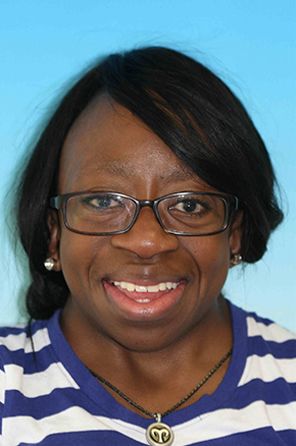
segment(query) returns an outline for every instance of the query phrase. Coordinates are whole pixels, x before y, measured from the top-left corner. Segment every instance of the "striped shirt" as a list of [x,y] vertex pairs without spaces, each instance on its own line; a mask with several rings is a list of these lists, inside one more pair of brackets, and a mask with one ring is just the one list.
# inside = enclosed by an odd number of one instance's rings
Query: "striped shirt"
[[[59,325],[59,311],[50,320],[33,322],[30,327],[0,329],[0,408],[1,428],[0,445],[7,446],[41,445],[46,446],[120,446],[147,445],[144,432],[151,421],[123,407],[104,389],[79,360],[64,337]],[[296,445],[296,336],[272,322],[230,304],[232,313],[234,341],[232,358],[222,383],[212,395],[205,395],[198,401],[165,417],[163,421],[173,428],[175,438],[173,446],[197,445],[202,446],[231,446]]]

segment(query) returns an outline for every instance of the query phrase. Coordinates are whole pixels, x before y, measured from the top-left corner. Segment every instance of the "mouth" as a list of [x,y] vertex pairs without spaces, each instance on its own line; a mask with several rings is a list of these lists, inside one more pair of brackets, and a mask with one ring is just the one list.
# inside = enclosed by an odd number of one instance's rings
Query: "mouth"
[[127,281],[113,281],[103,280],[103,285],[109,300],[114,307],[130,319],[137,320],[159,319],[170,312],[177,304],[181,298],[186,284],[185,280],[173,281],[163,281],[155,283],[146,284]]
[[114,286],[118,288],[124,293],[131,298],[140,303],[146,303],[159,297],[169,291],[177,288],[180,282],[161,282],[156,284],[150,285],[140,285],[132,282],[120,281],[115,281],[111,282]]

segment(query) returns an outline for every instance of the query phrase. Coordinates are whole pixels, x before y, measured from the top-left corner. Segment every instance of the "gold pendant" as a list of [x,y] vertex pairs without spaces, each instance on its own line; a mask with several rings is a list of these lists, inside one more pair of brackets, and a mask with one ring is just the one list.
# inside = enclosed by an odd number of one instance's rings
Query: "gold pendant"
[[156,414],[156,422],[151,424],[148,428],[146,432],[146,437],[149,444],[149,445],[154,446],[160,446],[158,445],[168,446],[172,445],[174,438],[173,432],[171,428],[166,424],[161,422],[161,416],[160,414]]

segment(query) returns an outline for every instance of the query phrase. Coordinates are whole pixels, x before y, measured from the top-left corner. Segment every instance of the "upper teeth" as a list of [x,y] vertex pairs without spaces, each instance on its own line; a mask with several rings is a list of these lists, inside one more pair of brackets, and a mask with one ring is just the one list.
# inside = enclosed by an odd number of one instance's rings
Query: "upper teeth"
[[164,282],[151,286],[137,285],[133,283],[121,281],[114,281],[113,284],[114,285],[123,289],[125,289],[132,292],[134,291],[139,292],[150,292],[150,293],[167,290],[174,289],[178,286],[178,283],[174,282]]

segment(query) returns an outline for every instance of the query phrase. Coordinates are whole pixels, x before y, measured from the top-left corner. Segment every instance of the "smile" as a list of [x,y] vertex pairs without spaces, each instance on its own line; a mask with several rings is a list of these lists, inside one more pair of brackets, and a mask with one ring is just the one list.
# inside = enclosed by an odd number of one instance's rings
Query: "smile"
[[177,288],[178,284],[177,282],[163,282],[153,285],[148,286],[140,285],[135,284],[131,282],[120,281],[116,281],[112,282],[112,284],[117,287],[121,289],[126,290],[130,292],[147,293],[155,293],[160,291],[164,291],[171,290]]
[[149,284],[137,283],[126,281],[104,280],[103,284],[108,300],[114,309],[126,318],[137,321],[144,320],[158,320],[171,312],[175,308],[182,297],[186,284],[186,280],[172,281],[166,281]]

